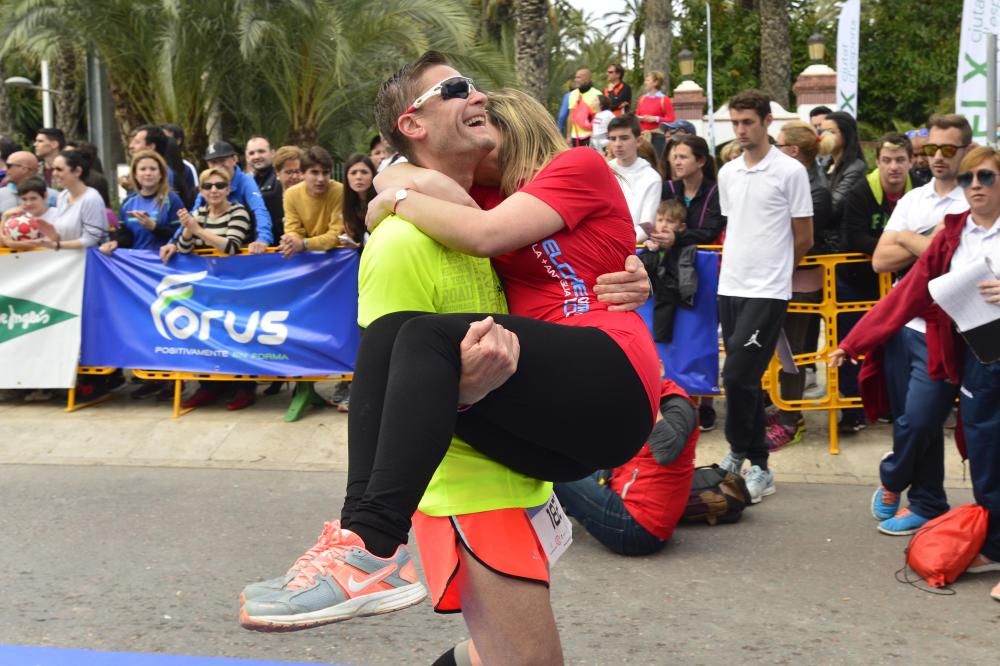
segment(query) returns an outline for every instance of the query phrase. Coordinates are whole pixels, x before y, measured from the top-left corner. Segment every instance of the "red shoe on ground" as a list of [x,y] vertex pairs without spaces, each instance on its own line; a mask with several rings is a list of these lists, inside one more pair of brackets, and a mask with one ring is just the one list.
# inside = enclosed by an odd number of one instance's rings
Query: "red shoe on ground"
[[199,388],[193,396],[180,404],[183,409],[191,409],[207,405],[214,404],[218,399],[218,394],[210,389],[204,388]]
[[254,389],[245,388],[237,390],[237,391],[232,399],[226,406],[227,410],[232,411],[241,410],[254,404],[256,400],[256,393]]

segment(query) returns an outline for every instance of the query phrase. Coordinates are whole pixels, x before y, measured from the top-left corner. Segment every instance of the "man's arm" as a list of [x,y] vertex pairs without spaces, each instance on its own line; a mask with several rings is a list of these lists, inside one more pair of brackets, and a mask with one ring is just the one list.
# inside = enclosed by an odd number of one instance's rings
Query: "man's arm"
[[260,191],[252,177],[244,173],[243,185],[245,189],[245,199],[247,207],[252,210],[256,226],[257,235],[255,242],[269,246],[274,243],[271,218]]
[[652,290],[649,276],[638,256],[634,255],[628,255],[625,261],[625,270],[598,276],[593,290],[599,301],[609,304],[609,311],[630,311],[638,309],[647,301]]
[[927,236],[906,230],[900,231],[884,231],[878,242],[873,255],[872,265],[876,272],[896,272],[911,266],[928,247],[937,233],[937,228],[933,233]]
[[813,218],[811,217],[802,217],[792,218],[792,224],[794,248],[794,266],[798,266],[802,260],[814,243],[813,238]]

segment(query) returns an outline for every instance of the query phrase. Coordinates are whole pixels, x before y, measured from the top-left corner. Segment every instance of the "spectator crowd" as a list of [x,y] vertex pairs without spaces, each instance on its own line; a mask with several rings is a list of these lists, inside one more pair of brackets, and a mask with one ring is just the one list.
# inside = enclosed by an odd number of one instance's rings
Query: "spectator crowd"
[[[610,64],[601,90],[589,69],[578,69],[556,120],[569,147],[598,150],[618,178],[634,225],[636,245],[652,287],[654,340],[673,343],[675,314],[691,306],[698,287],[695,259],[698,246],[722,246],[718,298],[726,408],[725,435],[730,447],[719,467],[745,477],[752,503],[777,492],[769,455],[802,440],[807,427],[801,413],[771,406],[760,380],[783,337],[795,355],[823,350],[819,315],[787,313],[788,302],[819,303],[823,287],[823,269],[799,265],[805,254],[863,253],[871,260],[837,266],[835,284],[838,302],[879,302],[871,314],[844,313],[837,319],[838,349],[832,357],[842,395],[863,398],[863,408],[843,410],[838,431],[852,436],[877,418],[893,423],[893,447],[881,463],[871,509],[882,534],[907,536],[950,509],[944,487],[944,433],[957,399],[961,400],[975,495],[991,512],[989,536],[973,572],[1000,569],[1000,455],[995,452],[1000,433],[995,407],[1000,385],[996,367],[965,353],[949,319],[925,298],[926,282],[959,263],[1000,258],[994,223],[1000,204],[997,153],[974,145],[970,123],[959,114],[932,115],[924,126],[905,133],[887,132],[865,152],[854,117],[819,105],[803,120],[773,125],[770,98],[755,90],[740,92],[728,104],[735,137],[715,154],[691,122],[677,118],[661,72],[647,72],[639,95],[625,82],[622,65]],[[343,162],[343,182],[336,181],[334,158],[322,147],[275,146],[267,136],[251,135],[241,153],[231,141],[216,141],[201,156],[203,170],[183,158],[185,132],[179,126],[147,124],[132,131],[127,144],[129,175],[110,181],[93,144],[67,139],[58,128],[41,128],[28,151],[7,138],[0,139],[0,215],[33,217],[41,234],[36,240],[15,239],[0,230],[0,248],[80,251],[95,248],[109,256],[124,249],[154,250],[166,264],[176,255],[211,249],[222,254],[277,252],[283,257],[344,247],[363,251],[367,238],[365,219],[377,172],[405,160],[381,135]],[[669,539],[691,484],[698,431],[714,430],[718,421],[711,397],[693,401],[681,388],[666,382],[654,433],[635,459],[620,468],[555,487],[570,513],[612,550],[627,554],[653,553]],[[224,401],[229,410],[246,409],[258,399],[257,385],[245,382],[202,382],[182,404],[187,409]],[[785,401],[819,396],[816,366],[780,374],[780,395]],[[97,400],[126,382],[120,371],[106,377],[79,377],[80,400]],[[163,382],[135,382],[130,397],[169,400],[171,387]],[[2,400],[46,400],[52,391],[5,391]],[[879,273],[891,273],[898,288],[880,301]],[[333,402],[348,410],[349,385],[341,384]],[[1000,301],[1000,284],[981,287],[984,300]],[[114,208],[111,182],[127,193]],[[976,382],[977,392],[958,391],[963,381]],[[271,396],[283,390],[279,382],[262,390]],[[843,363],[864,354],[862,364]]]

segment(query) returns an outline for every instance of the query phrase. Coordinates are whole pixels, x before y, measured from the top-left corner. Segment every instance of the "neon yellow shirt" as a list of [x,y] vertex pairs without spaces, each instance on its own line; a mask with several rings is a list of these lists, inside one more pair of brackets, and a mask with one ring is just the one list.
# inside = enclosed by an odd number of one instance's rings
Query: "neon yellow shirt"
[[[393,312],[409,310],[439,313],[507,313],[507,306],[501,285],[488,259],[472,257],[444,247],[401,218],[393,216],[383,221],[372,234],[362,254],[359,272],[359,325],[365,327],[380,316]],[[552,484],[519,474],[481,454],[455,436],[445,457],[435,472],[419,505],[420,510],[431,516],[444,516],[480,512],[503,508],[532,507],[545,503],[551,495]]]

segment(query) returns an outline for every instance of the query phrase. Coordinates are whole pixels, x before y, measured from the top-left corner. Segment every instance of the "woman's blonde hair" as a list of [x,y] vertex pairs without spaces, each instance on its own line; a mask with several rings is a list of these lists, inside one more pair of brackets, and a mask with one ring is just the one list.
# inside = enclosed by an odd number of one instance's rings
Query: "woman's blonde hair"
[[163,157],[153,151],[139,151],[133,157],[130,166],[130,179],[135,191],[139,191],[140,189],[136,175],[138,164],[145,159],[151,159],[157,164],[160,174],[160,180],[155,193],[155,200],[157,204],[161,206],[167,202],[170,190],[170,186],[167,165]]
[[803,121],[790,121],[783,125],[780,131],[784,135],[786,143],[797,146],[800,154],[803,158],[803,162],[810,166],[814,164],[819,147],[816,133],[813,126]]
[[724,145],[720,153],[720,159],[723,164],[732,160],[742,154],[742,147],[737,140],[734,139]]
[[489,93],[486,110],[490,120],[500,131],[500,144],[498,154],[498,164],[501,175],[501,191],[508,196],[528,181],[556,155],[568,148],[552,117],[541,103],[523,92],[509,88],[503,88]]
[[217,176],[223,179],[227,185],[231,185],[231,177],[224,169],[217,167],[211,167],[202,171],[199,176],[199,187],[200,189],[209,177],[213,176]]
[[1000,151],[996,150],[987,146],[974,146],[961,161],[959,171],[963,173],[972,171],[973,167],[977,166],[982,162],[988,159],[992,159],[994,167],[1000,170]]
[[657,89],[661,89],[665,82],[665,76],[663,72],[658,70],[655,70],[648,73],[648,74],[655,84]]

